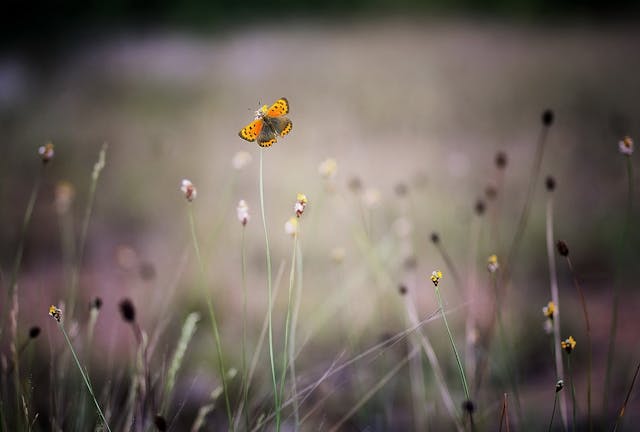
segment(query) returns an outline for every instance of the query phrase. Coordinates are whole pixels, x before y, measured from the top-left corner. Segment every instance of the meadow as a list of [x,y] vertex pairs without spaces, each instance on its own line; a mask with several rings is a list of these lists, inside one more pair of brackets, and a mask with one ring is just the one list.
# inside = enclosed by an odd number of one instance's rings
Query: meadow
[[[480,20],[415,20],[388,18],[349,23],[293,22],[284,29],[230,30],[206,37],[174,32],[116,33],[33,56],[10,51],[0,55],[0,287],[0,429],[4,431],[413,430],[634,430],[640,419],[636,378],[640,360],[638,305],[637,159],[632,140],[640,135],[638,31],[623,23],[594,27],[587,24],[515,26]],[[294,129],[264,149],[237,136],[259,108],[286,96]]]

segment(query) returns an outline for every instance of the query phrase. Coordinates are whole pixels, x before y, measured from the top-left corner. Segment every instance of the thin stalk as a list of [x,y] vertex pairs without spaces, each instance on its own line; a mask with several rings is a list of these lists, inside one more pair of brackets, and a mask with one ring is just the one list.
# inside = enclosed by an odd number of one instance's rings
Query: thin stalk
[[81,229],[78,251],[75,264],[73,268],[69,290],[69,295],[67,315],[67,319],[70,319],[73,315],[76,301],[80,269],[84,256],[84,252],[89,224],[91,219],[97,184],[100,174],[105,165],[106,153],[108,146],[105,142],[100,151],[99,157],[93,168],[87,205],[85,211]]
[[287,373],[288,363],[288,347],[290,330],[292,298],[295,279],[295,272],[297,248],[298,237],[299,233],[294,234],[294,243],[292,253],[289,281],[287,312],[285,320],[285,329],[284,344],[282,360],[282,374],[280,380],[280,390],[279,400],[283,400],[285,382]]
[[[232,430],[233,426],[226,377],[225,369],[223,359],[221,340],[214,310],[210,295],[206,292],[207,304],[212,325],[212,329],[214,334],[218,359],[219,372],[221,377],[226,408],[226,412],[229,423],[229,429]],[[199,275],[201,288],[205,289],[205,273],[204,264],[201,255],[196,233],[195,220],[192,205],[189,203],[189,219],[193,243],[199,267]]]
[[[504,393],[503,398],[503,402],[501,416],[499,431],[500,432],[502,432],[503,426],[503,424],[506,425],[506,432],[510,431],[508,412],[507,393]],[[555,404],[554,406],[554,411],[555,409]]]
[[583,291],[578,281],[569,256],[566,257],[566,258],[573,280],[575,286],[580,296],[582,306],[586,329],[587,338],[588,360],[587,387],[587,414],[590,431],[592,428],[591,403],[592,383],[592,349],[591,330],[589,317],[585,299]]
[[441,315],[445,324],[448,335],[455,357],[459,371],[465,395],[467,401],[471,401],[469,390],[462,363],[455,344],[444,310],[443,301],[441,296],[440,291],[437,285],[435,285],[435,291],[440,310]]
[[[609,337],[608,350],[603,396],[602,409],[604,414],[607,410],[607,403],[609,399],[609,390],[613,365],[615,358],[619,302],[619,295],[617,286],[619,282],[613,283],[612,292],[613,297],[612,304],[612,318]],[[627,209],[626,222],[621,243],[622,243],[622,249],[626,254],[628,242],[630,238],[630,233],[633,208],[634,180],[633,167],[630,156],[626,156],[627,173],[628,181]]]
[[444,247],[441,243],[442,239],[438,239],[438,241],[434,243],[447,267],[452,276],[457,289],[462,291],[463,285],[462,280],[454,262]]
[[[296,333],[301,303],[303,284],[303,262],[300,242],[297,242],[296,247],[297,247],[296,262],[297,269],[295,301],[291,323],[291,333],[289,347],[289,368],[291,377],[291,381],[293,404],[293,409],[296,431],[300,426],[299,408],[297,394],[297,381],[295,365],[296,351]],[[299,231],[301,228],[299,225]]]
[[248,399],[248,370],[246,357],[247,345],[247,299],[246,266],[246,247],[245,243],[246,227],[247,226],[243,225],[241,239],[241,268],[242,280],[243,302],[243,325],[242,348],[242,367],[243,375],[242,379],[243,387],[243,403],[246,430],[249,430],[249,415],[247,403]]
[[633,378],[626,396],[622,406],[620,410],[613,429],[613,432],[616,432],[617,429],[622,420],[622,416],[623,417],[634,386],[636,380],[640,371],[640,363],[639,363],[634,374]]
[[550,420],[548,428],[548,432],[551,432],[557,406],[558,398],[558,391],[556,391],[555,394],[554,399],[554,403]]
[[576,429],[576,402],[575,389],[572,371],[571,364],[571,359],[570,361],[571,356],[569,353],[567,356],[567,367],[571,384],[572,404],[572,430],[575,431]]
[[58,322],[58,325],[62,332],[69,347],[74,359],[77,366],[81,374],[87,389],[92,398],[98,413],[102,421],[108,432],[112,432],[105,417],[98,403],[88,378],[86,375],[84,370],[80,363],[72,344],[63,326],[62,322]]
[[[555,256],[555,247],[553,223],[553,196],[549,194],[546,211],[546,242],[549,267],[551,298],[556,308],[553,318],[554,355],[555,359],[556,375],[556,380],[564,380],[564,374],[561,349],[560,324],[560,311],[558,283]],[[565,393],[560,396],[556,395],[560,400],[560,413],[565,431],[568,425],[567,404]]]
[[265,150],[261,147],[260,152],[260,169],[259,182],[260,202],[262,219],[265,238],[266,262],[267,272],[268,306],[268,322],[269,344],[269,350],[272,381],[274,392],[274,400],[276,420],[276,431],[279,432],[280,428],[280,403],[275,368],[273,341],[272,304],[271,260],[268,235],[265,213],[264,202],[263,158],[263,154]]

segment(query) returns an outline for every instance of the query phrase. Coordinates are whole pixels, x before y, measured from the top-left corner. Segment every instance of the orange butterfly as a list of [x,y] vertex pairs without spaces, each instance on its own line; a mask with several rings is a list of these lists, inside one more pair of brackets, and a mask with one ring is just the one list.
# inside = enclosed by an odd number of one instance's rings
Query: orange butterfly
[[292,122],[289,118],[285,116],[289,111],[289,104],[286,98],[280,98],[274,104],[269,107],[266,105],[262,106],[256,113],[255,120],[250,123],[239,132],[240,137],[250,142],[257,141],[258,145],[262,147],[268,147],[277,142],[277,138],[287,135],[292,130]]

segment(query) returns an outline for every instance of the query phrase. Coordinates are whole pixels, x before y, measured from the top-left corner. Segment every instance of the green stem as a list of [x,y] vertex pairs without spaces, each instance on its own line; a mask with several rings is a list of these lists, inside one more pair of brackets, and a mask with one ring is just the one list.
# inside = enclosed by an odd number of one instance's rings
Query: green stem
[[102,421],[108,432],[112,432],[101,409],[98,403],[88,378],[85,373],[83,368],[80,363],[75,351],[67,334],[62,323],[63,322],[58,322],[59,327],[61,330],[69,347],[74,359],[77,366],[81,374],[88,391],[91,396],[100,417]]
[[271,260],[264,204],[264,191],[263,168],[263,154],[265,150],[261,147],[260,152],[259,191],[260,193],[260,202],[262,219],[265,238],[267,277],[268,299],[268,322],[269,344],[269,350],[272,381],[274,392],[274,399],[276,419],[276,431],[279,432],[280,428],[280,405],[275,368],[273,342],[273,336],[272,313],[271,307],[272,303],[272,289]]
[[446,316],[444,309],[442,298],[437,284],[435,287],[435,291],[439,306],[441,314],[443,318],[450,342],[452,346],[460,375],[466,399],[466,400],[470,401],[471,400],[466,378],[461,360],[456,347],[454,341]]
[[303,263],[300,243],[298,242],[296,246],[297,250],[296,263],[297,269],[295,301],[291,324],[291,331],[289,349],[289,360],[290,364],[289,368],[291,376],[292,388],[293,409],[295,422],[295,430],[299,429],[300,422],[296,372],[295,366],[296,350],[296,333],[298,320],[301,304],[303,284]]
[[[214,310],[210,295],[206,292],[207,304],[209,313],[211,320],[213,333],[215,338],[218,361],[219,371],[222,383],[227,415],[229,424],[229,429],[232,430],[233,426],[226,377],[226,372],[223,360],[223,355],[220,335]],[[205,289],[205,273],[204,264],[201,255],[196,233],[195,220],[192,205],[189,203],[189,219],[193,243],[199,267],[201,289]]]
[[640,362],[636,369],[631,383],[625,399],[617,417],[616,422],[613,429],[613,432],[616,432],[617,429],[622,420],[629,400],[635,383],[637,378],[640,371]]
[[294,234],[294,243],[292,253],[290,274],[289,277],[289,286],[288,295],[287,312],[285,322],[285,329],[284,344],[282,362],[282,373],[280,381],[280,393],[279,400],[283,400],[285,380],[287,374],[288,364],[288,348],[290,328],[292,299],[293,290],[295,279],[295,272],[298,237],[299,233]]
[[243,402],[245,422],[246,430],[249,430],[249,415],[247,403],[248,399],[248,371],[246,359],[247,339],[247,296],[246,269],[246,255],[245,240],[246,228],[243,224],[242,230],[241,243],[241,260],[242,264],[241,267],[242,279],[243,301],[243,332],[242,349],[243,389]]

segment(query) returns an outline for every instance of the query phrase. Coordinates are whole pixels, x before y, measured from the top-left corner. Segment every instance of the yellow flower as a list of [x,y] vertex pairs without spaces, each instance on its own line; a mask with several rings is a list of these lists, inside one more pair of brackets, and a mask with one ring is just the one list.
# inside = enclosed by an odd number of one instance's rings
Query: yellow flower
[[62,318],[62,311],[54,305],[51,305],[49,309],[49,315],[55,319],[56,319],[57,322],[60,322]]
[[488,258],[488,263],[487,267],[490,273],[494,273],[499,269],[499,265],[497,255],[493,254]]
[[443,275],[441,271],[437,270],[434,270],[431,275],[431,279],[434,285],[437,287],[440,280],[442,279]]
[[575,340],[572,336],[568,336],[570,337],[562,341],[561,342],[561,346],[569,355],[574,349],[577,344]]
[[549,301],[547,306],[543,307],[542,310],[546,318],[553,319],[556,311],[555,305],[553,301]]
[[305,209],[308,202],[306,195],[301,193],[297,194],[296,202],[294,206],[294,210],[297,217],[299,218],[303,213]]
[[53,143],[49,142],[49,143],[39,147],[38,152],[44,164],[51,160],[54,156],[54,147]]

